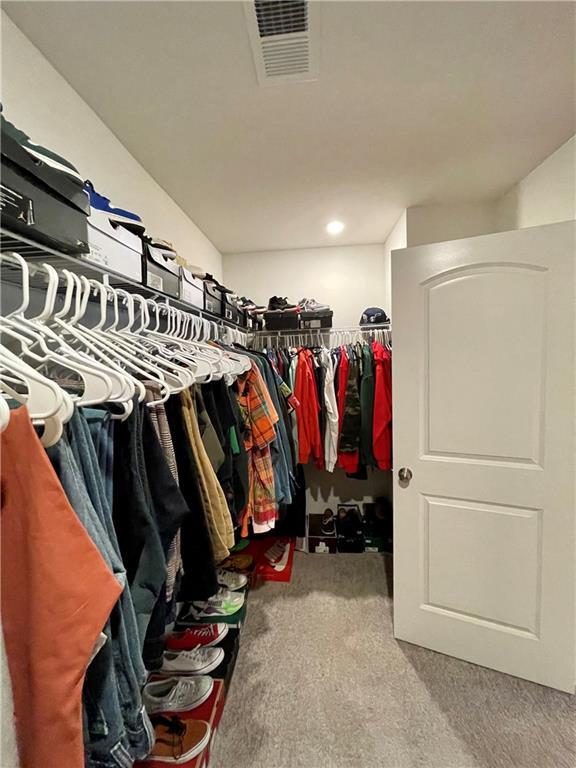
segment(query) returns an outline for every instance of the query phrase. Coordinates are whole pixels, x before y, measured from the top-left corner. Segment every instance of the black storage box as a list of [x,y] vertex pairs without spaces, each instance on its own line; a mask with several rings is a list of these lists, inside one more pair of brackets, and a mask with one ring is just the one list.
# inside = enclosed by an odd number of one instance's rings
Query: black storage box
[[336,523],[337,533],[337,542],[338,552],[354,552],[352,553],[364,552],[365,545],[364,540],[364,521],[358,505],[354,504],[348,505],[338,505],[337,519]]
[[239,308],[229,300],[229,294],[223,294],[223,317],[230,322],[243,327],[246,327],[246,311]]
[[89,253],[87,225],[87,217],[90,212],[89,197],[83,187],[83,183],[69,174],[54,168],[28,153],[16,140],[2,132],[1,139],[1,174],[0,197],[1,225],[6,229],[65,253],[82,254]]
[[145,240],[145,245],[143,259],[143,278],[144,284],[153,289],[178,298],[180,293],[180,268],[176,261],[176,253],[168,248],[155,245],[153,241]]
[[204,280],[204,309],[207,311],[219,316],[223,315],[224,302],[223,301],[223,295],[217,284],[209,280]]
[[298,330],[299,326],[299,316],[297,312],[282,311],[264,312],[264,317],[266,329],[271,330]]
[[325,310],[327,311],[318,312],[304,311],[300,313],[300,328],[312,329],[316,328],[320,329],[325,328],[332,328],[333,316],[333,310]]

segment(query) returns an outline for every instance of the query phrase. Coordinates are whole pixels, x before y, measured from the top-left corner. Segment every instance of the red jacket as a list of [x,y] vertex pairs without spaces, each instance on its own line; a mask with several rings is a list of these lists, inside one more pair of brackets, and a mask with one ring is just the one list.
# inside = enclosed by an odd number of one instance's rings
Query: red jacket
[[373,341],[372,345],[375,373],[374,409],[373,414],[373,453],[379,468],[385,470],[392,469],[392,395],[391,372],[391,356],[387,349],[379,342]]
[[296,409],[296,413],[298,433],[298,462],[306,465],[312,455],[317,467],[323,468],[324,462],[323,447],[319,420],[320,406],[313,366],[313,356],[310,350],[304,349],[299,352],[296,371],[294,395],[300,403],[300,407]]

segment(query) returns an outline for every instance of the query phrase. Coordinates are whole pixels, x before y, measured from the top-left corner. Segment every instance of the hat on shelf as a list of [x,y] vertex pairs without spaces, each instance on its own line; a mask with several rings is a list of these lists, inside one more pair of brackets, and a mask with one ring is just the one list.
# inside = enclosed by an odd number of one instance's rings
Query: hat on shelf
[[359,322],[359,326],[367,326],[386,323],[390,321],[384,310],[377,307],[369,307],[363,312]]

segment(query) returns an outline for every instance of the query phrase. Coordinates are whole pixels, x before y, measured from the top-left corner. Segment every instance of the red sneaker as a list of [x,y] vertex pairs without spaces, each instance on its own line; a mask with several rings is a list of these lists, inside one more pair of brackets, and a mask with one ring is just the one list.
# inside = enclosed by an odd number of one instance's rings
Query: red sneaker
[[166,639],[166,645],[167,649],[176,651],[183,650],[192,650],[198,647],[208,647],[216,645],[227,635],[229,629],[227,624],[223,623],[198,625],[180,632],[175,632],[169,635]]

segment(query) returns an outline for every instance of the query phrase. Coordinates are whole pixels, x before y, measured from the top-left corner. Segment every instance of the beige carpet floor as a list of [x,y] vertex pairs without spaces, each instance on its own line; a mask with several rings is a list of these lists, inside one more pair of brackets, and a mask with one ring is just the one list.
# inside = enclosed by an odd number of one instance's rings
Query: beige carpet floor
[[576,698],[394,640],[392,630],[389,560],[378,555],[308,555],[297,552],[291,584],[267,584],[251,593],[237,666],[213,753],[211,768],[576,768]]

